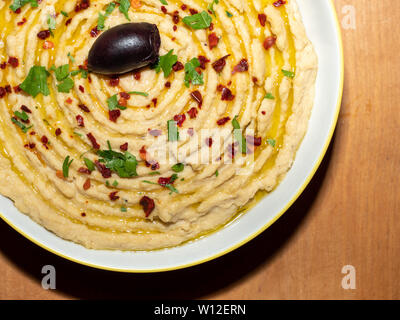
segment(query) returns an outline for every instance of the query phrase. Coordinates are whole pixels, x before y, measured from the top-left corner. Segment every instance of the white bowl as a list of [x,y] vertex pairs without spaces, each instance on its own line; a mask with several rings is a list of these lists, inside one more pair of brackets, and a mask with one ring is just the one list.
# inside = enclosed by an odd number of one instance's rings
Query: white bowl
[[340,109],[343,86],[343,74],[344,64],[340,28],[332,0],[298,0],[299,7],[302,14],[308,35],[315,47],[319,60],[319,71],[317,80],[315,104],[307,134],[299,150],[293,167],[277,189],[262,200],[251,210],[221,230],[206,237],[179,247],[151,252],[135,252],[101,251],[90,250],[71,242],[63,240],[34,222],[27,216],[20,213],[9,199],[0,196],[1,216],[7,223],[24,236],[43,248],[60,256],[75,262],[89,266],[103,269],[124,272],[154,272],[178,269],[196,265],[219,257],[241,246],[257,236],[274,223],[295,201],[306,187],[317,170],[326,152],[334,132]]

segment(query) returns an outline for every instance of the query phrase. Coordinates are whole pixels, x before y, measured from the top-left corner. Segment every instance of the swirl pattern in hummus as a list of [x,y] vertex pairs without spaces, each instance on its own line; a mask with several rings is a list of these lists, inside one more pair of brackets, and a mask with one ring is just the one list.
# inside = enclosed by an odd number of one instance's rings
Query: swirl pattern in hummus
[[[184,24],[181,18],[210,9],[211,0],[167,0],[168,6],[157,0],[132,1],[128,14],[131,22],[148,22],[158,25],[162,41],[160,54],[164,55],[173,49],[183,66],[194,57],[204,56],[209,60],[200,71],[205,84],[185,86],[185,71],[178,68],[167,78],[150,68],[122,76],[118,81],[94,74],[84,77],[83,73],[73,76],[74,86],[68,93],[59,92],[57,80],[50,67],[69,64],[71,70],[84,70],[88,52],[99,33],[96,27],[99,15],[111,1],[107,0],[90,1],[90,5],[79,9],[79,2],[62,0],[41,0],[36,8],[27,4],[15,12],[9,9],[12,1],[0,1],[0,193],[12,199],[18,209],[49,230],[63,238],[96,249],[149,250],[178,245],[214,230],[230,221],[258,195],[272,191],[290,168],[306,131],[313,104],[317,61],[312,45],[306,36],[295,0],[220,0],[211,7],[212,27],[195,31]],[[249,155],[225,164],[221,157],[209,164],[196,164],[193,155],[221,144],[196,139],[202,129],[233,129],[232,120],[236,117],[241,127],[262,140],[249,146]],[[115,173],[106,179],[98,169],[86,174],[84,159],[99,160],[88,134],[93,137],[103,150],[110,148],[117,151],[125,148],[138,159],[137,176],[122,179]],[[183,114],[186,120],[179,123],[180,140],[177,144],[177,152],[170,154],[168,163],[158,163],[153,167],[144,154],[147,148],[169,144],[160,134],[167,135],[167,122],[173,119],[182,119]],[[18,89],[33,65],[46,67],[50,74],[47,80],[50,91],[49,95],[38,94],[35,98]],[[111,122],[107,98],[131,91],[143,92],[149,95],[131,94],[118,118]],[[171,168],[174,162],[185,165],[173,183],[174,192],[158,183],[158,179],[176,174]],[[125,15],[116,8],[105,20],[106,29],[127,22]],[[49,29],[49,15],[55,18],[56,25],[45,41],[37,36],[40,31]],[[145,196],[154,201],[154,210],[146,217],[141,199]],[[213,63],[228,55],[223,72],[216,72]],[[68,156],[73,159],[67,177],[62,175],[63,162]],[[219,40],[214,48],[210,49],[210,33],[215,34]],[[24,111],[30,120],[16,119],[15,113]],[[194,90],[200,92],[203,101],[201,105],[193,97]],[[197,146],[194,152],[181,151],[191,143]],[[231,94],[222,100],[222,92]]]

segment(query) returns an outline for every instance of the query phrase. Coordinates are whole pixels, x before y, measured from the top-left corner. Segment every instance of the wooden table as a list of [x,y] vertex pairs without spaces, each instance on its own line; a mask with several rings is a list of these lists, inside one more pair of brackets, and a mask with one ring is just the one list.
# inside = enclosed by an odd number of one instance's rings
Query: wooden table
[[[400,76],[400,35],[397,19],[400,15],[400,1],[335,0],[340,20],[344,18],[343,9],[345,5],[354,5],[356,16],[356,29],[343,30],[345,54],[345,88],[342,110],[334,140],[320,169],[308,188],[296,203],[278,222],[256,239],[238,250],[212,262],[185,270],[161,274],[139,275],[120,274],[90,269],[59,258],[32,244],[4,223],[0,222],[0,299],[142,298],[271,299],[400,299],[400,147],[400,108]],[[41,286],[41,268],[46,264],[55,265],[57,272],[57,290],[44,290]],[[342,289],[342,267],[350,264],[356,269],[356,290]]]

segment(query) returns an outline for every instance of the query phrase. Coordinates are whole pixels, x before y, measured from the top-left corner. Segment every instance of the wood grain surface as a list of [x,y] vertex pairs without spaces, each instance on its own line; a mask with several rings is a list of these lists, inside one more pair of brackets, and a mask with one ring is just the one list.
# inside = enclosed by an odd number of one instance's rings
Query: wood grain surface
[[[0,299],[43,299],[118,298],[149,299],[160,298],[219,299],[400,299],[400,194],[399,190],[400,166],[400,111],[399,107],[400,93],[400,33],[398,27],[400,12],[400,1],[386,0],[334,0],[341,21],[346,22],[346,4],[355,7],[356,29],[342,28],[345,54],[345,88],[341,114],[335,136],[323,164],[305,192],[290,210],[275,224],[260,236],[236,251],[209,263],[188,269],[160,274],[140,275],[120,274],[96,270],[63,260],[31,243],[0,221]],[[55,266],[57,273],[57,290],[45,290],[41,287],[42,267],[49,264]],[[356,290],[344,290],[341,285],[344,276],[341,272],[344,265],[353,265],[356,270]]]

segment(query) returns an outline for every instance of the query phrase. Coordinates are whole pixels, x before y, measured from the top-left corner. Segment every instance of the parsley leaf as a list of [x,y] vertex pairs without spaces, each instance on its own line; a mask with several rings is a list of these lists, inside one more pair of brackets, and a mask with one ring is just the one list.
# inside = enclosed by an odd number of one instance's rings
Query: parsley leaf
[[104,24],[107,17],[112,13],[116,6],[116,4],[115,2],[111,2],[106,8],[105,12],[104,14],[100,13],[99,14],[97,28],[100,30],[104,30]]
[[95,165],[90,159],[86,158],[84,158],[84,161],[86,166],[90,171],[94,171],[95,169]]
[[177,173],[182,172],[184,169],[184,164],[180,163],[177,164],[172,167],[172,170]]
[[136,95],[140,95],[146,97],[150,96],[149,95],[148,93],[144,92],[134,91],[130,91],[132,92],[128,92],[128,94]]
[[276,140],[272,139],[267,139],[267,143],[273,147],[277,146],[276,145]]
[[52,15],[48,14],[47,17],[47,23],[50,31],[51,30],[55,30],[56,28],[56,21],[54,17]]
[[275,98],[271,93],[267,93],[264,98],[265,99],[267,99],[274,100]]
[[165,0],[160,0],[160,2],[164,5],[168,5],[168,2]]
[[72,158],[70,162],[70,156],[67,156],[64,161],[63,164],[62,169],[64,178],[68,178],[69,174],[69,169],[73,161],[73,160]]
[[30,128],[32,128],[32,125],[28,127],[27,127],[22,123],[18,120],[12,116],[11,121],[19,127],[20,127],[21,130],[25,133],[27,133]]
[[27,77],[20,86],[21,89],[35,98],[40,92],[47,97],[50,93],[47,83],[47,78],[49,74],[45,67],[39,66],[33,66],[30,70]]
[[175,121],[174,120],[170,120],[167,122],[168,132],[168,141],[172,141],[171,142],[175,141],[179,141],[179,131]]
[[65,64],[55,69],[55,73],[57,81],[61,81],[67,78],[69,74],[69,64]]
[[102,158],[98,161],[105,163],[106,168],[107,168],[118,174],[119,177],[124,178],[130,178],[137,175],[136,168],[138,164],[136,157],[127,151],[124,153],[117,152],[112,150],[101,150],[96,153]]
[[155,65],[155,69],[158,74],[162,69],[165,77],[166,78],[171,74],[173,66],[177,63],[178,59],[178,56],[173,54],[173,49],[163,56],[160,56],[158,63]]
[[14,114],[15,116],[23,121],[27,121],[29,118],[29,116],[24,112],[26,111],[22,111],[22,113],[18,111],[15,111]]
[[69,17],[68,13],[62,10],[60,12],[63,16],[68,17]]
[[239,123],[237,119],[238,115],[237,117],[236,115],[232,121],[232,123],[234,130],[234,137],[239,143],[240,148],[242,153],[245,154],[247,153],[247,142],[245,137],[243,136],[241,128]]
[[70,91],[74,86],[74,81],[69,77],[67,77],[67,78],[57,85],[58,92],[67,93],[71,92]]
[[281,70],[284,75],[285,76],[292,79],[295,77],[295,73],[293,72],[282,69],[283,70]]
[[209,28],[211,24],[212,20],[211,16],[205,11],[202,12],[191,16],[186,16],[182,21],[188,26],[191,28],[196,30]]
[[124,14],[124,15],[128,21],[131,21],[128,14],[129,9],[131,5],[130,0],[120,0],[118,3],[120,4],[119,9],[120,12]]
[[15,12],[20,8],[21,8],[25,5],[29,3],[31,4],[31,7],[38,7],[38,3],[37,0],[14,0],[12,4],[9,8],[14,12]]
[[194,58],[185,64],[185,83],[186,87],[189,87],[191,82],[194,85],[203,85],[204,83],[203,76],[204,75],[197,72],[196,67],[197,69],[200,65],[198,58]]
[[110,111],[114,110],[118,108],[118,109],[123,110],[127,109],[126,107],[119,105],[118,100],[117,94],[114,95],[107,99],[107,103]]

